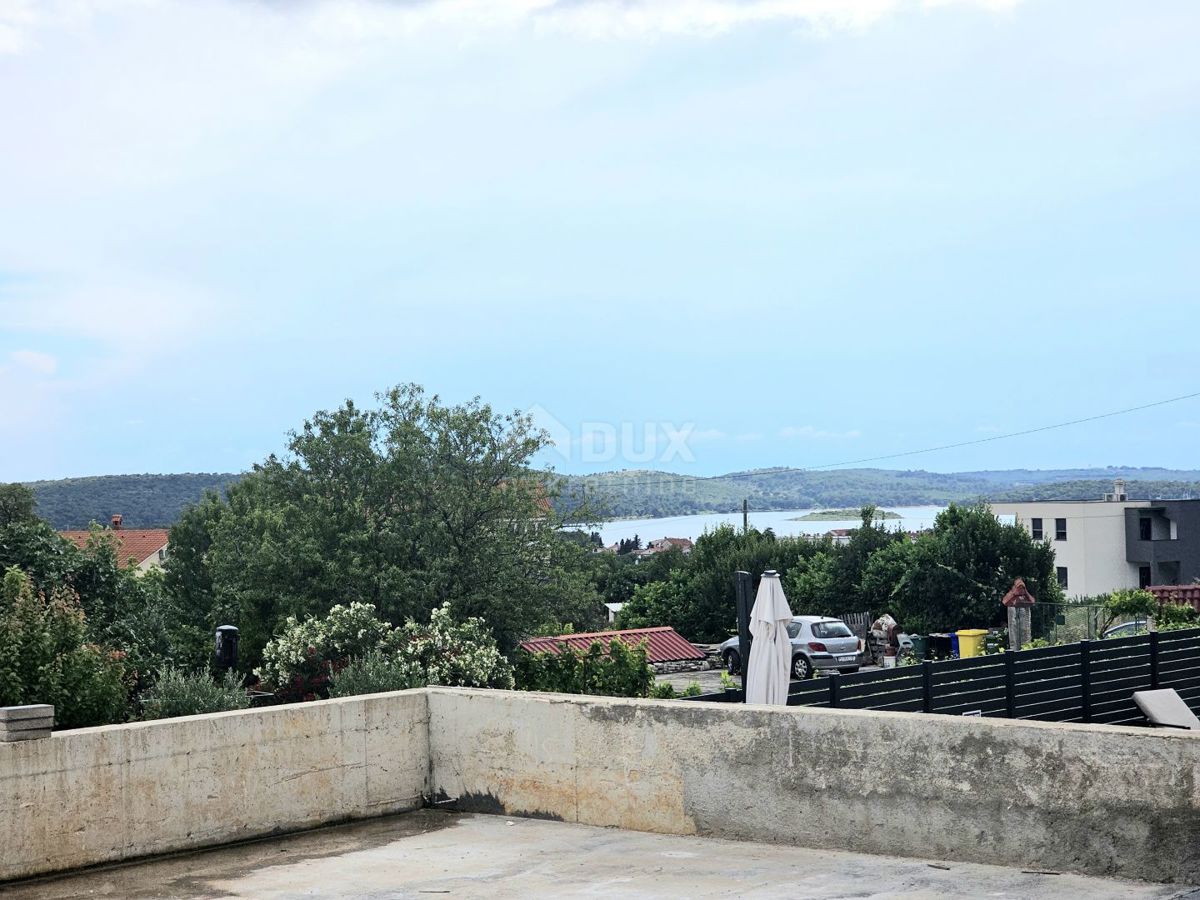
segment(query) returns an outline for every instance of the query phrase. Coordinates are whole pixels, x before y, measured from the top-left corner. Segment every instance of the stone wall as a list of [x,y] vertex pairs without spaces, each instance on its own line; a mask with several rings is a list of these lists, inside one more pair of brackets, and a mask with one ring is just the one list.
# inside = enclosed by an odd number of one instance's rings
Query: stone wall
[[429,801],[454,808],[676,834],[694,833],[881,854],[988,863],[1163,881],[1200,882],[1200,733],[901,714],[432,688],[423,690],[58,733],[50,738],[0,746],[0,880],[413,809]]
[[883,854],[986,863],[1161,881],[1200,882],[1200,733],[910,714],[649,701],[438,689],[430,694],[431,792],[453,808],[554,818],[572,822],[678,834],[694,833]]
[[426,693],[417,691],[61,732],[47,739],[0,745],[0,880],[163,852],[226,843],[260,835],[421,807],[429,759]]

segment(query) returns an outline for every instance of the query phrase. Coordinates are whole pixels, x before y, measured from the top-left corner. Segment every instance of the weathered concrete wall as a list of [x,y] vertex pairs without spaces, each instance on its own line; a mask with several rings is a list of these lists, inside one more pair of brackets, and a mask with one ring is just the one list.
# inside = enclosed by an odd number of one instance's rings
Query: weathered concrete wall
[[225,843],[264,834],[421,807],[429,757],[427,693],[416,691],[64,732],[43,740],[0,745],[0,880],[175,850]]
[[430,795],[460,809],[534,816],[647,831],[775,841],[809,847],[989,863],[1164,881],[1200,882],[1200,734],[931,716],[633,700],[434,688],[423,690],[61,733],[44,740],[0,745],[0,880],[416,808]]
[[556,695],[435,689],[430,692],[431,793],[462,809],[552,817],[566,821],[679,834],[693,833],[885,854],[990,863],[1161,881],[1200,882],[1200,734],[935,716],[571,697]]

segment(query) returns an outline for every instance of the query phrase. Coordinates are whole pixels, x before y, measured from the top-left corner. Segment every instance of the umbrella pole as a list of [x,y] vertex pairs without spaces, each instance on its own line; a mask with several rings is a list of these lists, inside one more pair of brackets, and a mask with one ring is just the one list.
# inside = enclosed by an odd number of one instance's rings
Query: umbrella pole
[[751,573],[738,570],[735,574],[735,591],[739,641],[739,654],[741,661],[741,677],[743,696],[744,701],[746,689],[746,676],[748,669],[751,644],[749,626],[752,590],[753,585]]

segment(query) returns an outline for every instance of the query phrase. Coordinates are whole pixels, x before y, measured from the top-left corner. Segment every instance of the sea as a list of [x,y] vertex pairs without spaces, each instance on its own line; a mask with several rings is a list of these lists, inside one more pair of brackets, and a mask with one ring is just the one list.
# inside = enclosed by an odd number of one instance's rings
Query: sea
[[[608,521],[593,529],[600,532],[606,546],[638,535],[643,545],[650,540],[665,537],[697,539],[705,532],[725,523],[740,528],[743,520],[741,512],[632,519],[619,519]],[[799,516],[823,510],[797,509],[793,510],[749,511],[749,525],[760,530],[772,529],[778,536],[803,534],[820,535],[833,529],[858,527],[862,522],[856,517],[844,520],[798,521]],[[907,531],[916,531],[932,528],[935,517],[946,507],[936,506],[888,507],[888,511],[896,513],[902,518],[885,520],[885,527]]]

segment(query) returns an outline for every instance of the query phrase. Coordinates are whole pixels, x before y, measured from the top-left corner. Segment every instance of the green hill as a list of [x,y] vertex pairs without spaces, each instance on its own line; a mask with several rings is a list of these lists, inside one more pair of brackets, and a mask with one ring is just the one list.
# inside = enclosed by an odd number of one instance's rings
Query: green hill
[[175,522],[186,505],[199,500],[207,490],[220,491],[241,476],[229,473],[189,473],[164,475],[141,474],[85,477],[27,483],[36,496],[38,514],[57,529],[84,528],[94,521],[104,524],[109,522],[113,514],[122,514],[124,527],[165,527]]
[[[986,471],[955,473],[937,473],[918,470],[853,469],[816,471],[783,468],[763,469],[699,479],[651,470],[631,470],[570,477],[559,508],[569,512],[585,497],[589,506],[608,516],[647,517],[739,511],[744,497],[755,510],[777,509],[852,508],[868,503],[887,507],[940,504],[970,500],[1098,499],[1112,488],[1113,478],[1125,477],[1130,498],[1200,497],[1200,471],[1112,467],[1092,469]],[[126,527],[151,527],[172,525],[186,505],[200,499],[206,490],[222,490],[242,476],[231,473],[193,473],[189,474],[96,476],[30,483],[38,503],[38,513],[58,529],[86,527],[92,520],[106,524],[113,513],[121,513]]]
[[955,501],[1054,499],[1099,499],[1112,488],[1113,478],[1125,477],[1130,498],[1200,497],[1200,471],[1111,467],[1098,469],[985,471],[957,473],[938,473],[916,470],[853,469],[817,471],[782,468],[733,473],[713,478],[691,479],[669,473],[642,470],[604,473],[592,476],[569,478],[564,510],[586,497],[590,505],[611,516],[643,517],[738,511],[744,498],[756,510],[856,507],[867,503],[883,506],[939,505]]

